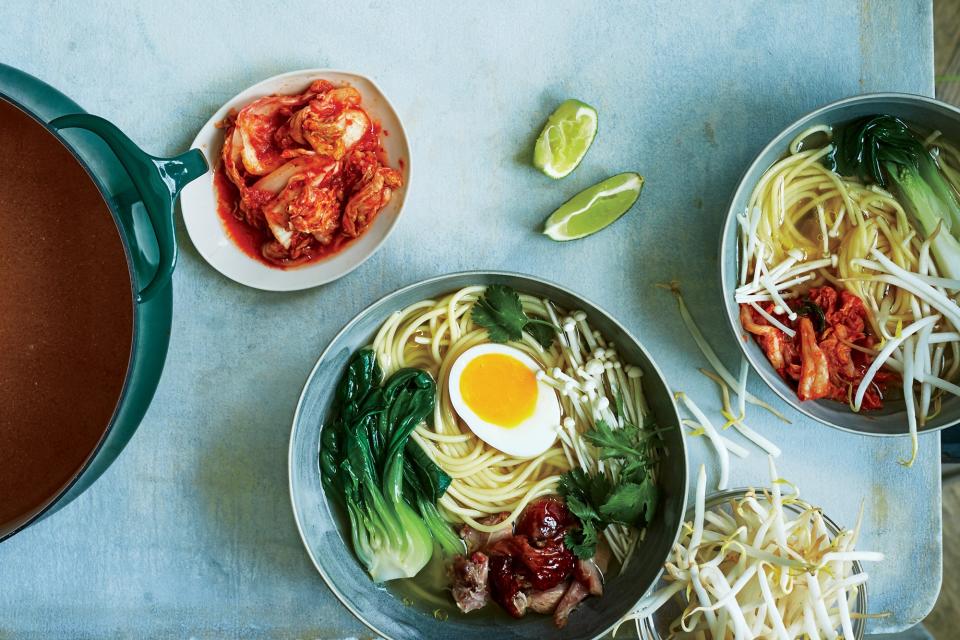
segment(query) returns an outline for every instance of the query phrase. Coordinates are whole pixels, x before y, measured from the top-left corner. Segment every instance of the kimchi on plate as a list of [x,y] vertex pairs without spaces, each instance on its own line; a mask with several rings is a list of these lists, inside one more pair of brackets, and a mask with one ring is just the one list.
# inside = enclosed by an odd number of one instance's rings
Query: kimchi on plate
[[247,254],[274,267],[283,268],[300,265],[335,253],[364,232],[403,182],[401,171],[389,166],[381,142],[382,128],[364,110],[360,93],[352,85],[336,85],[323,79],[314,81],[304,93],[293,95],[274,95],[261,98],[230,114],[219,126],[226,130],[221,156],[222,161],[215,178],[219,214],[229,234]]

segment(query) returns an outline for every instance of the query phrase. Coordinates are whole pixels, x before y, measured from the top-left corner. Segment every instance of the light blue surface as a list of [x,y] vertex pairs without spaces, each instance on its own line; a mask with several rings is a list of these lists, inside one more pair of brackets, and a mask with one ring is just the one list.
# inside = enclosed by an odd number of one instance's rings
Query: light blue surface
[[[704,364],[680,323],[671,297],[652,284],[678,277],[685,288],[692,311],[730,366],[736,366],[736,346],[720,312],[716,251],[723,212],[740,173],[765,142],[796,116],[833,99],[871,90],[932,93],[932,39],[929,1],[886,3],[727,3],[706,9],[698,2],[635,4],[542,3],[476,13],[439,2],[413,10],[387,9],[385,3],[250,3],[250,8],[209,3],[4,3],[0,10],[0,59],[51,82],[92,112],[110,118],[148,151],[168,156],[184,150],[208,115],[233,94],[267,76],[293,69],[322,66],[354,70],[375,77],[405,121],[414,152],[412,186],[400,228],[376,257],[336,284],[303,293],[271,294],[235,286],[201,261],[182,232],[183,252],[175,280],[175,317],[168,366],[145,422],[119,460],[90,491],[59,513],[0,546],[0,637],[261,637],[326,638],[368,635],[326,589],[300,545],[289,506],[285,467],[290,421],[303,381],[328,339],[362,307],[403,284],[440,273],[477,268],[517,270],[544,275],[594,299],[640,337],[672,383],[715,412],[719,405],[715,388],[695,370]],[[908,444],[837,433],[793,415],[790,427],[754,410],[749,421],[784,448],[779,471],[841,523],[851,524],[862,499],[867,515],[861,547],[888,553],[888,561],[870,568],[871,610],[893,612],[871,626],[876,631],[901,629],[923,617],[935,600],[941,574],[939,444],[935,437],[922,437],[919,462],[909,471],[896,464]],[[612,228],[589,239],[560,246],[534,234],[545,215],[571,195],[603,177],[635,169],[648,179],[638,207]],[[533,139],[547,114],[561,99],[574,96],[593,104],[600,113],[600,134],[580,169],[559,183],[529,167]],[[763,482],[766,462],[757,452],[734,467],[731,485]],[[691,441],[692,460],[713,462],[702,442]],[[770,401],[776,399],[754,379],[750,388]]]

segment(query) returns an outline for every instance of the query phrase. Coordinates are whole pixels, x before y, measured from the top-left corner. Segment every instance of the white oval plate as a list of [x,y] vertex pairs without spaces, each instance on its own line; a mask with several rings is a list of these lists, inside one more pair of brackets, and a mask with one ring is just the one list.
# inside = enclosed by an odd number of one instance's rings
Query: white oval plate
[[[191,147],[200,149],[212,170],[189,184],[182,192],[180,199],[185,224],[192,242],[204,259],[219,272],[237,282],[257,289],[277,291],[292,291],[310,288],[336,280],[356,268],[376,252],[393,230],[404,204],[410,179],[410,151],[403,125],[390,102],[372,80],[359,74],[323,69],[308,69],[281,74],[265,80],[241,92],[218,109],[199,132]],[[245,253],[228,234],[217,212],[217,201],[214,183],[214,170],[219,164],[224,132],[215,125],[224,119],[231,109],[239,109],[258,98],[274,94],[293,94],[302,92],[316,79],[325,79],[337,84],[348,83],[359,91],[362,97],[362,106],[386,133],[382,140],[390,166],[402,170],[403,186],[394,192],[389,202],[363,234],[334,255],[297,267],[283,269],[271,267]]]

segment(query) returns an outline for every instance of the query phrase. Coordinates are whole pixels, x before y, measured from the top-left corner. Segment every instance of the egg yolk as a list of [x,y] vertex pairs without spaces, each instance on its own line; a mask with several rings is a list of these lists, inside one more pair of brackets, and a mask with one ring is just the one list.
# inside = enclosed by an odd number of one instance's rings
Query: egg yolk
[[537,403],[538,386],[535,374],[526,365],[514,358],[503,354],[491,353],[479,356],[469,362],[462,372],[460,380],[460,391],[464,401],[477,416],[490,423],[507,428],[515,427],[533,414]]

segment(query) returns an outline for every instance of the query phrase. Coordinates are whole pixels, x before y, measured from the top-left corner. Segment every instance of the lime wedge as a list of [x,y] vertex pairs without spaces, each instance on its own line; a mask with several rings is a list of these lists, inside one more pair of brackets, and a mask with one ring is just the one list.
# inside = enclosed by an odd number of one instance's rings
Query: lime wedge
[[560,241],[574,240],[588,236],[610,225],[630,209],[639,197],[644,181],[642,176],[631,172],[626,172],[607,179],[579,193],[561,206],[546,220],[543,233],[555,240]]
[[550,116],[536,143],[534,153],[534,165],[549,177],[556,179],[563,178],[572,172],[579,164],[594,140],[597,130],[597,113],[594,108],[578,100],[570,99],[562,103]]

